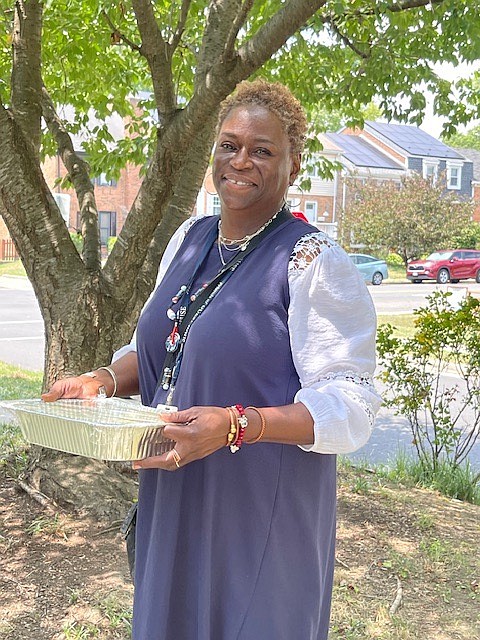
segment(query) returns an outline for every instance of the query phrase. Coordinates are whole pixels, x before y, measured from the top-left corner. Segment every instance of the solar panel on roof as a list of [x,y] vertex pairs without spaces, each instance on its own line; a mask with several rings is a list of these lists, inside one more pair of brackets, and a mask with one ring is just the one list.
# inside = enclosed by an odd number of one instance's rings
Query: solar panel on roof
[[387,139],[406,151],[411,155],[417,155],[430,157],[451,158],[462,159],[462,156],[458,154],[455,150],[449,147],[426,132],[416,127],[408,125],[401,125],[369,121],[365,123],[370,129],[379,133]]
[[392,169],[401,169],[401,166],[373,147],[360,137],[356,136],[328,133],[327,136],[337,145],[343,149],[343,154],[345,158],[357,166],[362,167],[368,167]]

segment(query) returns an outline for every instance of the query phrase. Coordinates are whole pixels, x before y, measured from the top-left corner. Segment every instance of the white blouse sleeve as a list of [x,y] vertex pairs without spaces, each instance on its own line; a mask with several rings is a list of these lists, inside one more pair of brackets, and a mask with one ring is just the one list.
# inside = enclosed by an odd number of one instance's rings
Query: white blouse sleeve
[[[173,235],[168,243],[163,255],[160,263],[155,286],[153,290],[142,309],[141,314],[154,294],[155,290],[161,282],[166,272],[183,241],[188,231],[194,223],[205,216],[199,215],[193,216],[184,221]],[[123,346],[115,352],[112,357],[112,363],[128,353],[136,350],[136,329],[129,344]]]
[[288,322],[293,360],[302,386],[293,401],[304,403],[314,419],[314,444],[300,447],[306,451],[331,454],[354,452],[366,443],[372,431],[375,414],[382,401],[375,391],[372,379],[375,368],[376,315],[370,295],[354,264],[344,250],[322,232],[306,235],[297,242],[289,263],[289,279],[290,299]]

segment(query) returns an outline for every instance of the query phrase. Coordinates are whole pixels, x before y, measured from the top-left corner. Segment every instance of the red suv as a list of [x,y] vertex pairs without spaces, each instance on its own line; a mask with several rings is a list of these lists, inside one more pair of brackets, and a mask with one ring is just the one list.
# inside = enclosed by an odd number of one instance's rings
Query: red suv
[[435,252],[428,256],[426,260],[411,261],[407,267],[406,277],[414,283],[419,283],[425,280],[434,280],[439,283],[445,284],[449,282],[455,283],[463,279],[473,278],[480,284],[480,251],[461,249],[455,250],[445,250]]

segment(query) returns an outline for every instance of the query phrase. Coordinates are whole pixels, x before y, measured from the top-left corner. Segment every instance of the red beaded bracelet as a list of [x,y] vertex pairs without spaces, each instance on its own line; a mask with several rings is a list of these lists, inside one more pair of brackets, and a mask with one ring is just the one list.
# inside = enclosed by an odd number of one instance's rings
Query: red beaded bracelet
[[230,408],[235,412],[237,416],[237,420],[239,427],[237,432],[237,436],[234,442],[229,446],[231,453],[236,453],[241,448],[243,441],[245,431],[248,425],[248,419],[245,413],[244,407],[240,404],[236,404]]

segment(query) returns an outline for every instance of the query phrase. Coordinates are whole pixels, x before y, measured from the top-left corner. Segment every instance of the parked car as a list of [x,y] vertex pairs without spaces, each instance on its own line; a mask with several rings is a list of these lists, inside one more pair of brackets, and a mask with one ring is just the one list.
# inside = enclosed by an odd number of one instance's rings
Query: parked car
[[425,280],[433,280],[444,285],[449,282],[455,283],[465,279],[473,278],[480,284],[480,251],[468,249],[458,249],[456,250],[444,250],[435,252],[429,255],[426,260],[420,260],[412,261],[407,265],[406,277],[414,283],[419,283]]
[[388,270],[386,262],[370,255],[362,254],[349,254],[357,268],[363,276],[364,280],[370,282],[374,285],[380,285],[384,279],[388,278]]

